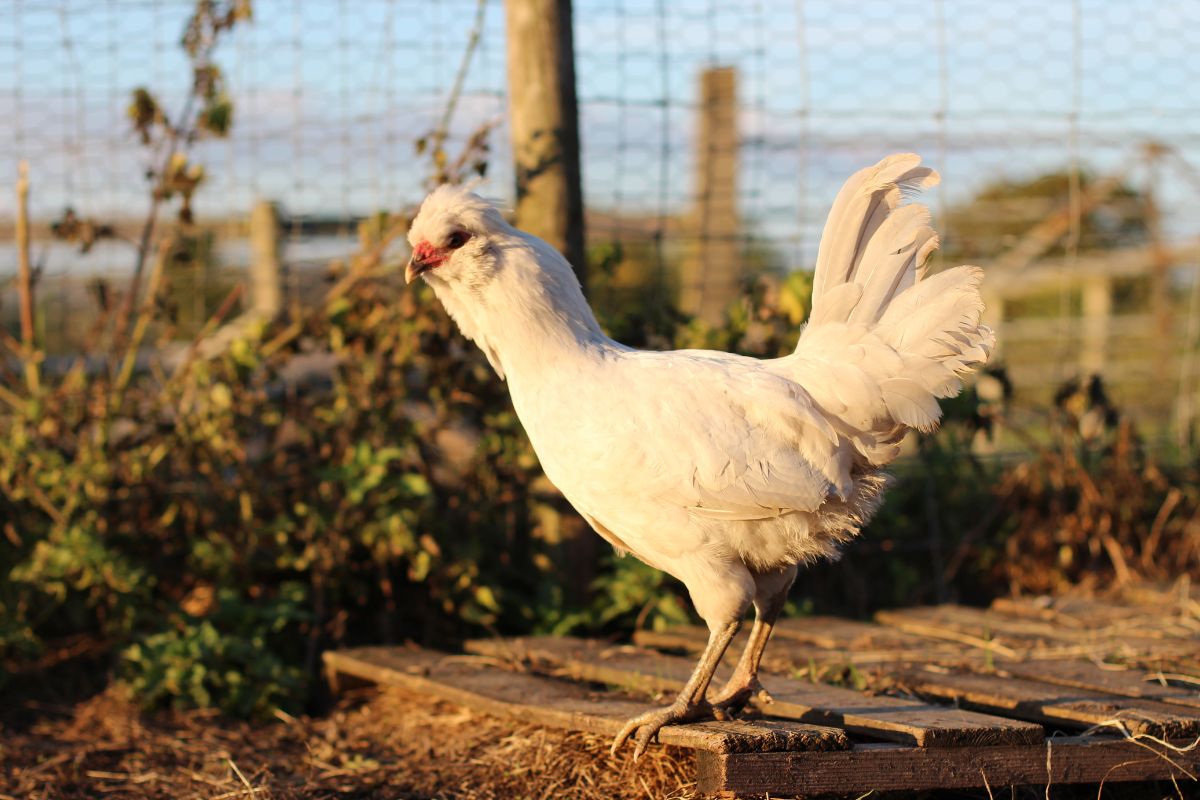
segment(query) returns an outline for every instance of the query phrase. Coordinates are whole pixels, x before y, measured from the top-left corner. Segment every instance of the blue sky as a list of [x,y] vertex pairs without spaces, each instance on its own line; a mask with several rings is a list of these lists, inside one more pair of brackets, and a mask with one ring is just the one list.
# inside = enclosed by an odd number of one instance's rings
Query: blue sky
[[[1117,169],[1148,136],[1165,141],[1200,165],[1200,4],[1114,0],[804,1],[576,0],[576,47],[584,149],[585,195],[591,207],[668,214],[685,206],[691,186],[693,121],[697,73],[709,64],[739,67],[743,156],[741,198],[744,211],[794,264],[806,262],[839,179],[892,150],[916,149],[944,173],[933,205],[953,203],[994,177],[1030,175],[1065,165],[1073,155],[1099,171]],[[196,149],[213,176],[197,202],[201,214],[243,214],[257,197],[269,197],[298,212],[359,213],[416,201],[424,171],[411,142],[433,126],[457,66],[475,11],[475,0],[257,0],[256,19],[223,44],[217,56],[230,81],[237,110],[232,138]],[[191,0],[11,0],[0,26],[0,182],[11,186],[19,157],[32,164],[35,216],[55,216],[67,201],[93,215],[140,214],[146,202],[138,177],[143,157],[123,115],[130,89],[146,84],[174,109],[188,79],[177,41]],[[505,113],[503,7],[488,2],[485,32],[454,129],[457,136]],[[1197,235],[1197,188],[1169,172],[1160,190],[1173,235]],[[491,194],[511,195],[504,128],[495,135]],[[11,192],[2,192],[0,216],[12,215]]]

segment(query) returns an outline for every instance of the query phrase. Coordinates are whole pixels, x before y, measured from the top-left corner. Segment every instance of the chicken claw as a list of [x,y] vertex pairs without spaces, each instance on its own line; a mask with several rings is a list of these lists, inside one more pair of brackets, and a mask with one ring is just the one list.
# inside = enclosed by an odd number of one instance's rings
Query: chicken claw
[[656,738],[661,728],[668,725],[694,721],[714,714],[714,708],[705,701],[689,704],[677,702],[669,706],[644,713],[629,720],[615,738],[609,753],[614,756],[621,747],[636,731],[634,757],[635,762],[640,758],[649,743]]
[[752,699],[759,708],[763,708],[773,702],[773,698],[755,675],[737,685],[732,679],[711,702],[714,710],[714,715],[718,718],[736,719]]

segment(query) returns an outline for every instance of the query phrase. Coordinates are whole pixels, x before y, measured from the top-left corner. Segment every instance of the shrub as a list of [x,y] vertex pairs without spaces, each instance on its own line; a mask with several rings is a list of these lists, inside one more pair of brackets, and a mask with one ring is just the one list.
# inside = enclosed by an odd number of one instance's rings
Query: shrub
[[181,611],[171,628],[145,636],[121,653],[122,673],[138,697],[148,706],[169,704],[175,707],[215,706],[241,716],[266,715],[278,706],[295,708],[304,695],[309,676],[300,668],[294,634],[310,622],[306,586],[293,582],[279,586],[275,598],[245,600],[231,590],[222,590],[216,600],[216,609],[201,616]]
[[[354,640],[443,642],[483,625],[529,626],[543,574],[528,568],[536,559],[549,572],[551,543],[539,536],[533,513],[540,502],[528,488],[540,472],[500,383],[474,349],[451,334],[450,322],[433,303],[397,287],[393,274],[363,280],[311,318],[267,359],[261,341],[241,341],[215,360],[196,360],[174,374],[152,368],[122,388],[105,372],[68,374],[0,412],[7,435],[0,443],[0,560],[11,567],[0,574],[2,663],[11,664],[80,631],[101,631],[126,675],[151,699],[219,704],[236,713],[259,711],[286,696],[295,702],[323,647]],[[297,380],[298,365],[322,350],[321,366]],[[207,592],[220,600],[207,606],[194,600]],[[267,647],[257,663],[249,655],[258,646]]]

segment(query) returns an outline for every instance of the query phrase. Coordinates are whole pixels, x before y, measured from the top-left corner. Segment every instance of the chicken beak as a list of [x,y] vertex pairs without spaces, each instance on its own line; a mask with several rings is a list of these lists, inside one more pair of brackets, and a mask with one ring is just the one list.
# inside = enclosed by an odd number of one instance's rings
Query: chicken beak
[[410,284],[419,276],[430,269],[433,264],[416,256],[413,256],[406,266],[405,275],[406,284]]

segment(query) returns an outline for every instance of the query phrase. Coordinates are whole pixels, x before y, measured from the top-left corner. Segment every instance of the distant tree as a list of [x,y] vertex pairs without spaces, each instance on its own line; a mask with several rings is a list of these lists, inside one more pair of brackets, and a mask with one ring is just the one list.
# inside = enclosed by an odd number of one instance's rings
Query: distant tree
[[[970,260],[994,257],[1016,244],[1027,231],[1048,217],[1070,207],[1070,177],[1067,171],[1057,171],[1026,180],[998,180],[989,184],[967,202],[947,210],[942,253],[947,260]],[[1102,201],[1082,216],[1079,250],[1103,250],[1144,244],[1148,239],[1147,198],[1142,192],[1122,182]],[[1080,176],[1080,193],[1086,193],[1101,177],[1085,171]],[[1061,240],[1044,254],[1060,255],[1064,252],[1065,240]]]

